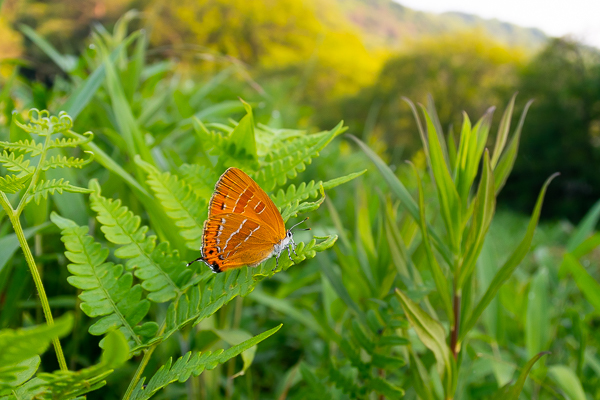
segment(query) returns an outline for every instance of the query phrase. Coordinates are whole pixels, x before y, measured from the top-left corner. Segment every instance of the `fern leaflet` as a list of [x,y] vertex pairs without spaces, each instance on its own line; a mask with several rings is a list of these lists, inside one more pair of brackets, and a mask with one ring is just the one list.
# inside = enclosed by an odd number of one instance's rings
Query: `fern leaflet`
[[34,157],[42,153],[43,149],[43,143],[37,143],[33,140],[21,140],[15,143],[0,141],[0,146],[12,152],[31,153],[31,157]]
[[142,280],[142,287],[149,292],[148,299],[155,302],[164,302],[180,296],[183,288],[190,280],[193,271],[185,267],[185,263],[181,261],[177,251],[171,251],[168,242],[162,243],[156,246],[156,236],[146,236],[147,226],[140,226],[140,217],[135,215],[126,207],[121,205],[120,200],[109,200],[100,195],[100,187],[96,181],[92,181],[91,186],[95,192],[90,196],[91,202],[91,207],[97,214],[98,221],[102,224],[101,229],[107,239],[111,242],[121,246],[115,252],[115,256],[125,259],[129,259],[126,264],[126,270],[133,270],[136,277]]
[[145,378],[140,380],[134,390],[130,398],[133,400],[145,400],[150,398],[159,390],[176,381],[183,382],[187,380],[191,375],[198,376],[205,370],[213,370],[217,365],[222,364],[246,350],[256,345],[278,331],[282,325],[280,325],[226,350],[218,350],[214,352],[194,353],[190,352],[179,358],[173,365],[171,359],[157,371],[155,375],[149,380],[147,385],[144,385]]
[[4,177],[0,177],[0,191],[7,193],[15,193],[25,188],[25,182],[31,177],[27,176],[18,177],[14,175],[8,175]]
[[319,152],[335,137],[340,134],[345,130],[340,122],[336,127],[329,131],[298,137],[278,145],[273,150],[260,160],[260,170],[255,173],[253,177],[264,190],[273,190],[277,185],[281,185],[285,184],[288,178],[294,178],[298,172],[305,170],[305,164],[310,163],[313,157],[318,156]]
[[200,248],[203,229],[203,222],[206,218],[206,200],[198,197],[190,186],[185,181],[181,180],[167,172],[162,174],[153,166],[143,161],[140,157],[136,157],[136,162],[141,168],[145,170],[148,176],[147,182],[166,211],[168,216],[174,220],[177,227],[180,228],[180,234],[185,240],[187,246],[191,249],[196,250]]
[[49,169],[60,168],[82,168],[86,165],[92,162],[94,158],[92,152],[85,152],[91,155],[88,159],[83,159],[72,157],[67,158],[66,156],[51,156],[50,159],[44,161],[41,169],[45,171]]
[[147,322],[138,326],[148,312],[151,303],[142,297],[142,289],[139,284],[133,285],[133,277],[131,273],[125,273],[122,265],[115,265],[111,262],[106,262],[109,252],[89,236],[87,227],[81,227],[72,221],[52,212],[51,219],[62,231],[62,239],[67,250],[64,255],[73,263],[68,265],[68,269],[73,275],[67,279],[70,284],[83,291],[79,296],[82,301],[80,308],[90,317],[102,317],[89,328],[89,332],[94,335],[102,335],[113,329],[118,328],[125,336],[129,340],[130,346],[141,345],[145,338],[155,336],[159,326],[154,322]]
[[90,142],[93,140],[94,136],[92,132],[87,132],[83,134],[83,138],[64,138],[60,139],[58,138],[49,143],[48,149],[61,148],[73,148]]
[[34,167],[29,167],[30,160],[24,160],[24,155],[17,156],[16,158],[15,153],[8,154],[8,152],[4,151],[0,154],[0,161],[8,171],[20,173],[18,176],[19,178],[30,175],[34,172]]
[[42,180],[37,183],[31,191],[26,200],[27,204],[28,203],[33,200],[39,205],[40,201],[43,199],[47,199],[48,195],[54,195],[57,191],[60,195],[64,191],[74,193],[90,193],[91,190],[74,186],[69,184],[69,181],[64,181],[64,177],[58,180],[54,179],[47,181]]
[[200,198],[209,198],[212,194],[214,186],[220,176],[211,168],[205,166],[194,164],[184,164],[180,166],[180,177],[189,184]]

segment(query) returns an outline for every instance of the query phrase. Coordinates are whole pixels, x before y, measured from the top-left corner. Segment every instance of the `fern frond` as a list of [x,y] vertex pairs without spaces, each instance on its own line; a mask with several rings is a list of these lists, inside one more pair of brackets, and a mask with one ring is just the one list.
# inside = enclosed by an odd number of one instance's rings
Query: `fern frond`
[[58,138],[54,140],[49,143],[48,149],[61,148],[73,148],[90,142],[93,140],[94,136],[92,132],[83,133],[83,138]]
[[85,152],[91,156],[87,159],[83,159],[72,157],[67,158],[66,156],[52,156],[47,161],[46,159],[41,169],[45,171],[49,169],[60,168],[82,168],[86,165],[92,162],[94,158],[93,153],[89,152]]
[[127,341],[120,331],[111,331],[104,340],[104,346],[101,361],[97,364],[79,371],[56,371],[52,373],[39,373],[38,376],[16,390],[14,399],[64,400],[76,398],[99,388],[106,384],[105,378],[112,373],[114,369],[120,366],[128,359],[129,349]]
[[34,108],[29,110],[28,114],[30,122],[25,124],[21,123],[15,118],[14,120],[15,124],[25,131],[29,133],[37,134],[41,136],[46,136],[65,131],[72,127],[72,119],[66,112],[61,111],[58,116],[51,116],[47,110],[38,110]]
[[56,179],[39,181],[34,187],[25,201],[28,203],[33,200],[39,205],[40,201],[48,198],[48,195],[53,195],[57,192],[62,195],[63,191],[73,193],[89,193],[93,192],[89,189],[82,188],[75,186],[69,184],[69,181],[64,181],[63,177],[57,181]]
[[[31,377],[37,368],[37,364],[39,364],[39,355],[45,352],[54,338],[62,337],[69,333],[72,327],[73,319],[71,314],[67,314],[60,318],[56,319],[53,325],[43,325],[37,326],[27,329],[21,329],[15,330],[7,329],[0,331],[0,395],[3,389],[16,387]],[[37,362],[33,370],[29,376],[22,377],[22,374],[29,368],[27,361],[37,357]]]
[[225,149],[229,147],[229,143],[228,136],[225,136],[217,132],[208,129],[197,117],[192,118],[194,130],[203,146],[206,150],[213,150],[212,154],[220,149]]
[[0,191],[7,193],[15,193],[25,188],[25,183],[30,177],[29,175],[18,177],[14,175],[10,175],[3,177],[0,176]]
[[313,157],[318,156],[320,151],[336,136],[340,134],[345,130],[341,122],[336,127],[329,131],[298,137],[280,144],[264,157],[260,162],[260,168],[253,176],[262,188],[268,191],[273,190],[276,186],[280,186],[286,183],[288,178],[294,178],[298,172],[305,170],[305,165],[310,163]]
[[280,188],[275,196],[271,196],[275,204],[280,208],[284,207],[292,203],[302,201],[308,199],[309,197],[313,198],[317,197],[321,186],[326,190],[330,189],[352,180],[366,172],[364,169],[363,171],[351,174],[324,182],[322,181],[316,182],[313,180],[307,184],[303,182],[297,187],[293,184],[289,186],[285,191]]
[[155,167],[145,162],[136,156],[135,162],[147,173],[147,182],[166,211],[167,215],[174,220],[176,226],[180,229],[179,233],[183,238],[190,249],[196,250],[200,248],[203,229],[203,222],[206,218],[207,211],[206,206],[207,202],[206,199],[200,198],[196,195],[190,185],[167,172],[163,173],[159,172]]
[[149,380],[147,385],[144,385],[145,378],[141,379],[136,386],[130,399],[135,400],[145,400],[150,398],[159,390],[176,381],[185,382],[191,375],[198,376],[205,370],[211,370],[240,354],[244,351],[256,345],[278,331],[282,325],[280,325],[226,350],[218,350],[214,352],[196,353],[189,352],[180,358],[173,364],[171,359],[157,371],[155,375]]
[[[214,274],[208,270],[197,279],[206,282],[202,290],[199,285],[192,286],[179,300],[176,304],[172,302],[167,312],[165,330],[162,334],[131,350],[138,351],[150,345],[155,345],[165,340],[178,331],[190,324],[196,325],[213,314],[237,296],[245,296],[254,290],[255,286],[263,279],[273,275],[274,261],[264,263],[255,269],[247,267],[233,270],[229,272],[220,274]],[[338,236],[330,236],[318,243],[314,238],[307,244],[299,242],[296,249],[297,256],[291,254],[296,263],[315,257],[317,252],[321,252],[333,246]],[[278,271],[289,269],[294,263],[286,257],[280,257]]]
[[33,140],[22,140],[12,143],[10,142],[0,141],[0,147],[1,147],[12,152],[31,153],[31,157],[34,157],[42,153],[43,147],[43,143],[37,143]]
[[141,219],[122,205],[120,200],[110,200],[100,195],[100,187],[96,181],[92,181],[91,186],[95,192],[90,196],[91,207],[97,214],[97,220],[102,224],[101,229],[107,240],[121,246],[115,252],[115,256],[128,260],[125,269],[134,271],[135,276],[142,280],[142,287],[149,292],[148,299],[155,302],[161,303],[180,296],[183,288],[190,280],[193,273],[191,269],[186,268],[185,263],[180,260],[178,252],[170,250],[169,242],[165,242],[156,246],[156,236],[146,236],[148,226],[140,226]]
[[30,160],[24,160],[24,156],[22,153],[20,156],[16,157],[15,153],[8,153],[7,151],[3,151],[0,155],[0,162],[8,171],[15,172],[19,173],[18,177],[28,176],[34,172],[34,167],[29,167]]
[[62,239],[67,250],[64,255],[73,263],[67,266],[72,275],[66,279],[73,286],[83,291],[79,296],[82,301],[80,308],[90,317],[102,317],[89,328],[89,332],[94,335],[102,335],[113,329],[118,328],[129,341],[131,346],[141,345],[146,338],[154,336],[159,328],[155,322],[149,322],[139,325],[146,315],[150,307],[150,302],[146,299],[142,299],[142,289],[139,284],[133,285],[133,277],[131,273],[125,272],[123,265],[115,265],[111,262],[106,262],[109,252],[89,236],[87,227],[81,227],[72,221],[52,212],[51,219],[62,231]]
[[214,189],[215,184],[219,178],[219,174],[211,168],[205,166],[194,164],[182,164],[179,168],[181,178],[188,183],[200,198],[210,198]]

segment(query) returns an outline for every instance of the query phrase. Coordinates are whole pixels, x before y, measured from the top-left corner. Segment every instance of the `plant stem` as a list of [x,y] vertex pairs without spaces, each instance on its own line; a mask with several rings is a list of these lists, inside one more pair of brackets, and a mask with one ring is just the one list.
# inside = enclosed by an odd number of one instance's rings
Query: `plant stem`
[[[50,307],[41,278],[36,264],[26,239],[18,216],[12,211],[9,216],[11,222],[25,256],[28,265],[32,274],[40,300],[47,324],[51,326],[54,323]],[[58,338],[54,338],[52,342],[55,349],[61,371],[66,371],[68,370],[60,342]]]
[[[137,384],[141,378],[141,376],[150,359],[153,352],[158,346],[160,342],[145,350],[143,358],[134,375],[131,381],[123,398],[123,400],[128,400],[131,396]],[[161,326],[157,335],[158,336],[162,335],[166,327],[166,322],[163,322],[162,326]]]
[[460,319],[460,313],[461,293],[457,291],[455,287],[453,299],[453,304],[454,322],[451,330],[450,345],[451,350],[453,355],[455,359],[457,358],[458,348],[458,338]]

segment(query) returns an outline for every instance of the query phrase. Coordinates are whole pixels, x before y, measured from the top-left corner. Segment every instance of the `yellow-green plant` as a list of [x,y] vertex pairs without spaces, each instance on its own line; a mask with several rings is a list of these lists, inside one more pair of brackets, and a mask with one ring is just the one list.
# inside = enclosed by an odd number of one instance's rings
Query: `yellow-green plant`
[[[0,177],[0,204],[9,218],[24,254],[33,277],[47,323],[52,326],[54,322],[41,277],[24,233],[20,218],[26,206],[33,200],[38,206],[41,201],[58,192],[87,193],[91,190],[75,186],[63,179],[45,179],[45,172],[50,169],[65,168],[81,168],[92,161],[92,155],[86,159],[65,156],[60,154],[48,156],[53,149],[75,148],[92,140],[93,135],[89,132],[78,138],[65,138],[60,135],[68,135],[72,126],[72,119],[64,111],[57,116],[52,116],[46,111],[31,109],[29,113],[29,123],[20,123],[16,114],[12,120],[16,126],[24,131],[24,137],[16,142],[2,141],[0,145],[4,150],[0,155],[0,162],[9,173]],[[56,336],[52,339],[61,370],[68,370],[59,340]],[[9,198],[9,194],[19,194],[13,198],[18,201],[16,208]]]

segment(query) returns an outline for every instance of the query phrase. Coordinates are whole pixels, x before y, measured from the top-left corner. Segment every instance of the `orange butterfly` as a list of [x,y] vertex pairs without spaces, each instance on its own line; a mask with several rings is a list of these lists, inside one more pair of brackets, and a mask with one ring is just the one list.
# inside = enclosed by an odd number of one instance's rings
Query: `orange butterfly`
[[217,273],[244,266],[254,267],[273,256],[276,257],[276,269],[281,254],[287,247],[289,259],[293,261],[289,249],[295,253],[295,243],[293,239],[292,229],[307,219],[295,225],[286,231],[284,222],[280,212],[268,195],[264,192],[256,182],[241,170],[233,167],[224,172],[216,184],[214,193],[210,201],[208,217],[204,225],[201,257],[189,263],[188,266],[197,261],[202,261],[210,267],[213,272]]

